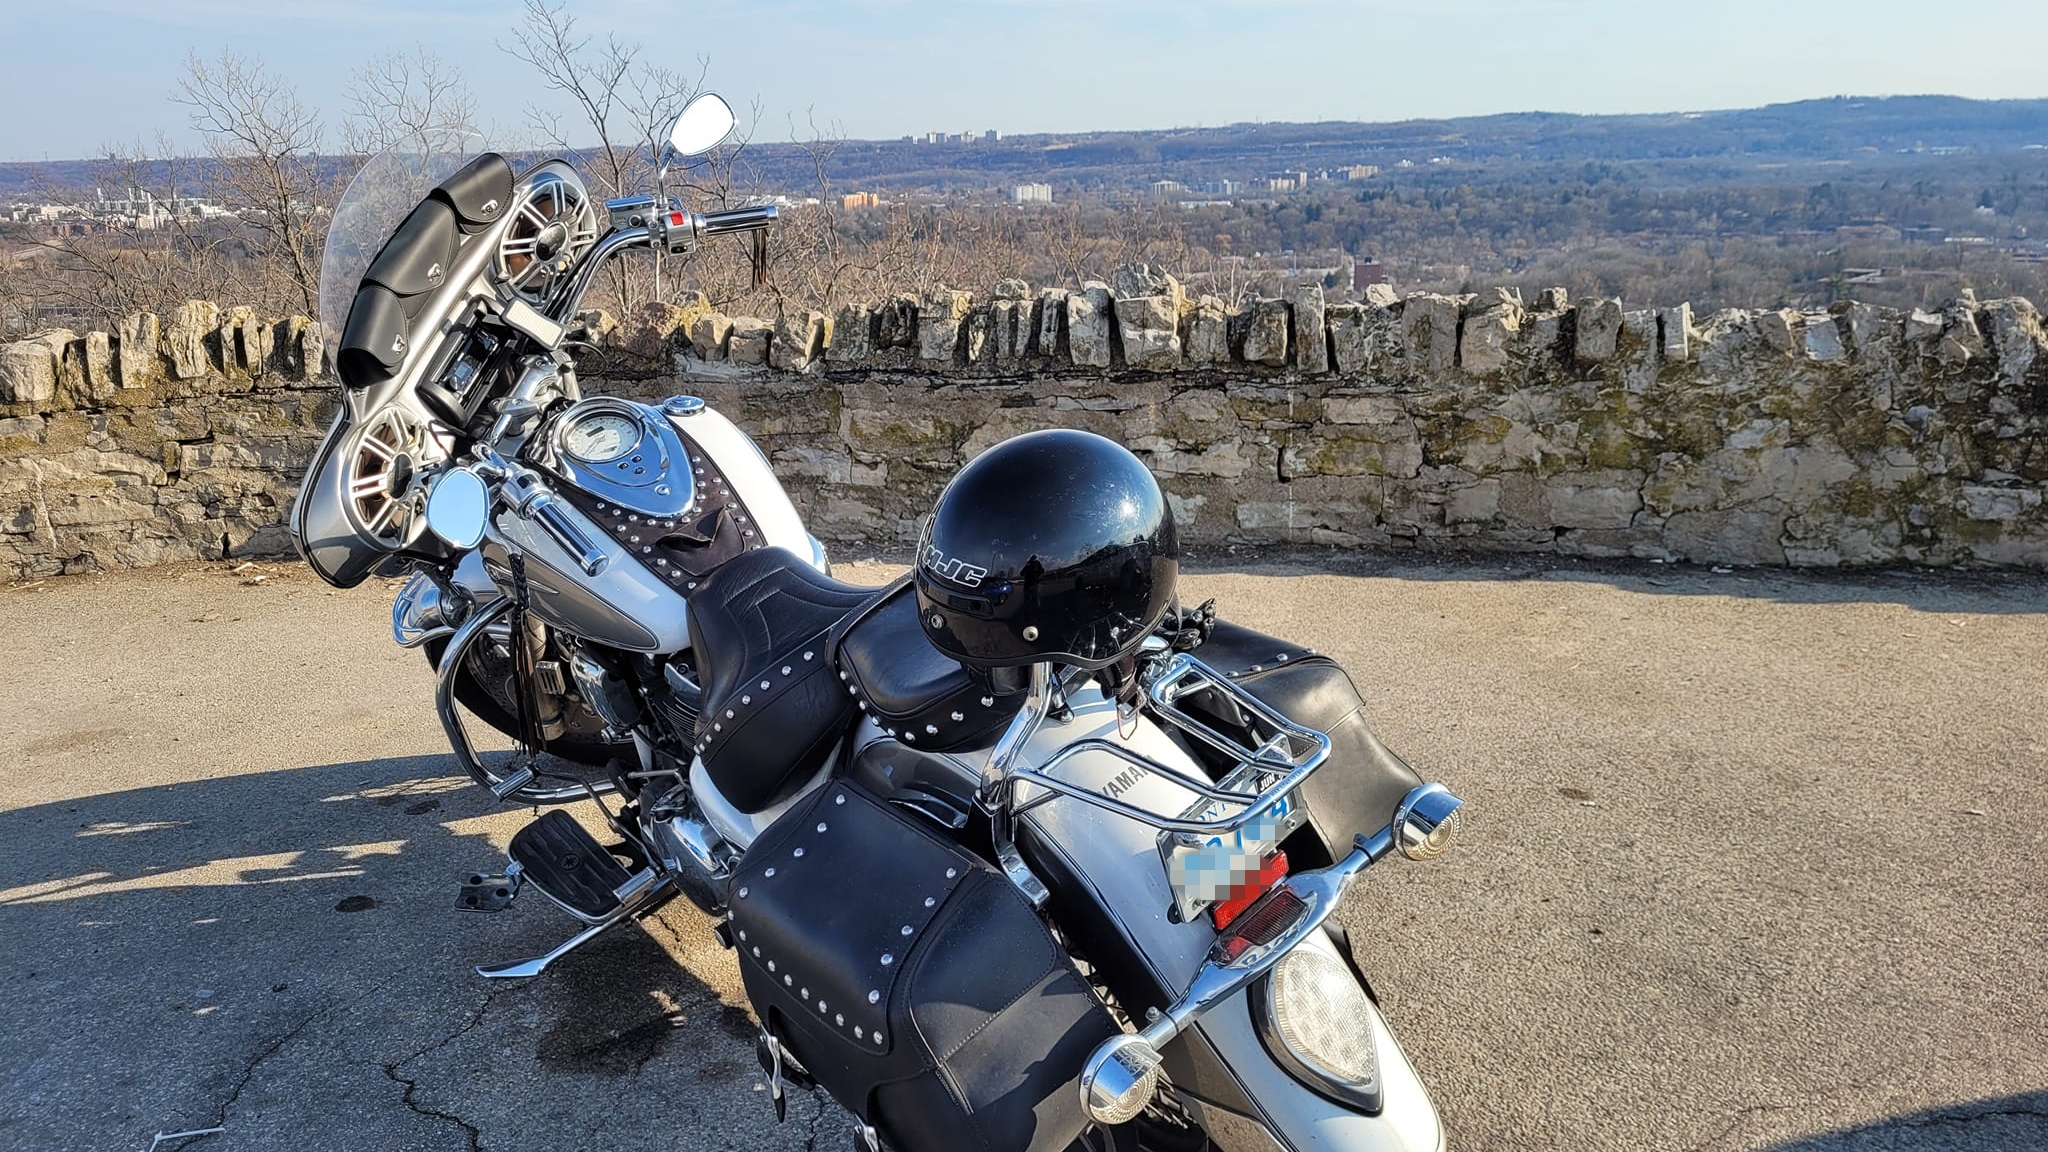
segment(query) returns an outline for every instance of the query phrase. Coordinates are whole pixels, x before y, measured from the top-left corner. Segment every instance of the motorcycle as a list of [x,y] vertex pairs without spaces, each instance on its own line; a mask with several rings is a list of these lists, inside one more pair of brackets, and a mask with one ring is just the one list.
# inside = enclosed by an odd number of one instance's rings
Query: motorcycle
[[[566,160],[531,165],[419,146],[370,161],[337,207],[323,263],[321,303],[344,401],[289,517],[302,557],[325,581],[348,588],[375,574],[408,576],[391,612],[394,641],[424,650],[437,675],[436,708],[458,764],[504,802],[547,809],[513,838],[505,865],[459,885],[458,908],[497,913],[531,888],[580,926],[544,956],[476,968],[486,979],[533,978],[594,937],[682,897],[713,919],[720,942],[735,950],[760,1029],[756,1049],[779,1117],[789,1087],[822,1085],[852,1114],[857,1147],[1018,1149],[1430,1150],[1445,1143],[1437,1114],[1331,915],[1355,878],[1389,856],[1433,860],[1456,835],[1461,801],[1418,775],[1373,735],[1351,681],[1323,655],[1177,605],[1117,636],[1113,661],[1047,658],[996,668],[953,657],[926,585],[989,595],[990,570],[926,540],[911,580],[876,589],[840,583],[762,453],[739,427],[691,395],[651,405],[580,392],[576,318],[601,269],[628,252],[680,258],[715,236],[757,237],[778,220],[772,204],[697,214],[662,190],[597,203]],[[683,111],[656,162],[659,172],[716,148],[735,125],[729,106],[706,94]],[[516,742],[510,760],[481,754],[468,725],[480,721]],[[562,806],[575,801],[617,840],[607,846]]]

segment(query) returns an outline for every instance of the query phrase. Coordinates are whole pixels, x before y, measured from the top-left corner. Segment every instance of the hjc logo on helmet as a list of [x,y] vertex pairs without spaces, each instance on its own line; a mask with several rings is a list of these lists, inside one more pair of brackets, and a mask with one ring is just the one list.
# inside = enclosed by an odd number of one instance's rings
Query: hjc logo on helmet
[[923,567],[940,578],[948,580],[970,588],[979,586],[988,573],[988,569],[970,564],[958,559],[949,559],[935,547],[928,547],[923,562]]

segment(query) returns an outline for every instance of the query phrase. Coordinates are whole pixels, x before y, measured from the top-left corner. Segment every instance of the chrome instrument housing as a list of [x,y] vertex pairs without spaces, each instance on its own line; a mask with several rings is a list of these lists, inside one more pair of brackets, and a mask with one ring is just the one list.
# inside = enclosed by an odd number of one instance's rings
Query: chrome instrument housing
[[[595,397],[579,402],[556,417],[543,463],[571,485],[601,500],[646,516],[668,519],[686,515],[696,503],[696,487],[682,439],[668,419],[647,406],[611,397]],[[583,459],[568,446],[572,433],[590,422],[608,417],[629,419],[637,430],[637,439],[628,447],[603,462]]]

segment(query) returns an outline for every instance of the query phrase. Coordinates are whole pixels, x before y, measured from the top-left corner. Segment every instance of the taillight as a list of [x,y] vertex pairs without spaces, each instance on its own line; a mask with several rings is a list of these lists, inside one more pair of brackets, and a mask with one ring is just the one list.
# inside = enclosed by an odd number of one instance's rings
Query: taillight
[[1248,952],[1271,945],[1297,924],[1308,911],[1309,903],[1285,886],[1269,891],[1235,920],[1228,932],[1218,938],[1212,948],[1211,958],[1222,965],[1233,965]]
[[1214,925],[1219,932],[1228,928],[1256,901],[1287,875],[1288,863],[1284,851],[1275,851],[1264,863],[1256,874],[1232,889],[1230,895],[1213,905],[1210,911]]

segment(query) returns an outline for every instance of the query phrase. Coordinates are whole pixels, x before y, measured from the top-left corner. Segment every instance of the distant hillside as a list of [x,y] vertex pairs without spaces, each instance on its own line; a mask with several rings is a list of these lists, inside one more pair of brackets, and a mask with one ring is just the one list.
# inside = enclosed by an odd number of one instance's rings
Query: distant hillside
[[[1405,159],[1420,166],[1437,157],[1468,163],[1625,161],[1717,158],[1791,162],[1840,160],[1923,149],[1997,153],[2048,145],[2048,100],[1982,101],[1943,96],[1835,97],[1726,112],[1596,116],[1531,112],[1443,120],[1246,124],[1207,128],[1014,136],[997,141],[935,143],[849,140],[839,145],[827,170],[834,185],[896,190],[986,188],[1036,180],[1089,188],[1129,187],[1155,180],[1241,180],[1289,169],[1365,164],[1393,167]],[[816,182],[811,156],[799,145],[760,141],[746,149],[747,161],[765,184],[798,190]],[[75,186],[92,182],[93,160],[0,164],[0,199],[25,195],[39,185]]]

